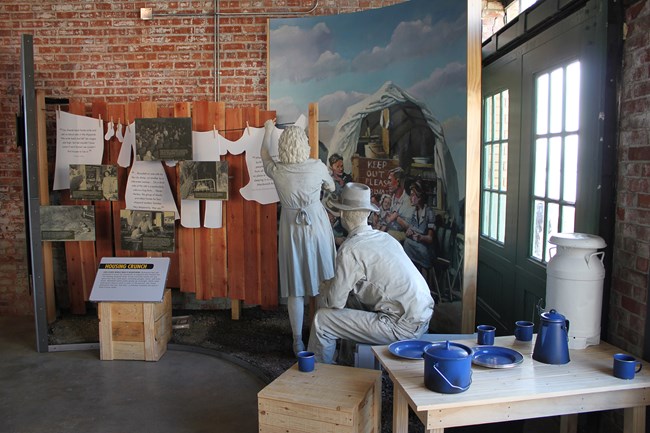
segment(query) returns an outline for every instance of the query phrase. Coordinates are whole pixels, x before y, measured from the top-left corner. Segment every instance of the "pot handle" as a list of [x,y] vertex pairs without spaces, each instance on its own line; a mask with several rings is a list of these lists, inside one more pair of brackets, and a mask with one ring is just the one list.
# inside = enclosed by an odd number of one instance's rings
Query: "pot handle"
[[585,256],[585,260],[588,267],[590,267],[590,261],[593,256],[599,256],[601,263],[603,262],[605,252],[603,251],[599,252],[597,252],[589,254]]
[[463,391],[467,390],[471,384],[472,372],[470,368],[470,380],[469,384],[465,387],[462,387],[452,384],[446,377],[437,367],[437,363],[433,363],[433,367],[437,372],[445,381],[450,387]]

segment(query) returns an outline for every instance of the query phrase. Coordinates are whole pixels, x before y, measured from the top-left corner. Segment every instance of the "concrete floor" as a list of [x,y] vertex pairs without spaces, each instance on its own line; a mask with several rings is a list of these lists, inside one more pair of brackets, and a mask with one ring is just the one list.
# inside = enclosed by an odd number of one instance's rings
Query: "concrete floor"
[[190,351],[168,350],[158,362],[134,361],[100,361],[99,350],[70,351],[43,353],[36,352],[34,325],[32,318],[16,317],[0,317],[0,430],[4,433],[107,433],[138,432],[175,433],[230,432],[253,433],[258,431],[257,414],[257,393],[266,385],[254,372],[215,356]]

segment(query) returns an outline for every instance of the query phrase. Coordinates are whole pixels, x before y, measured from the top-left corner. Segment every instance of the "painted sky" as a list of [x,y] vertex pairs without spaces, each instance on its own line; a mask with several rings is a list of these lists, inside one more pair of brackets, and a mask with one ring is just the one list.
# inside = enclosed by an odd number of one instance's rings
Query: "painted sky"
[[466,85],[467,33],[466,2],[455,0],[412,0],[398,5],[356,13],[342,15],[270,20],[270,108],[278,112],[278,123],[293,122],[300,113],[307,115],[309,102],[318,102],[320,119],[329,121],[320,123],[320,139],[327,146],[336,125],[347,107],[374,93],[389,80],[425,104],[441,123],[459,175],[459,182],[464,183],[466,120]]

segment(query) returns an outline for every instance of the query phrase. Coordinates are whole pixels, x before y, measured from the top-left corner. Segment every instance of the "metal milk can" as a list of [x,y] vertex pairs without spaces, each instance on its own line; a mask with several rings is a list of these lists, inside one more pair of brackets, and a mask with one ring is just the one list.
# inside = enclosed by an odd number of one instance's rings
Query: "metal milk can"
[[590,345],[597,345],[600,341],[600,332],[603,284],[605,273],[603,264],[604,252],[596,251],[607,246],[603,238],[594,235],[579,233],[559,233],[549,238],[549,243],[556,245],[555,253],[547,265],[546,298],[545,310],[555,309],[562,312],[569,319],[571,324],[569,332],[569,349],[582,349]]

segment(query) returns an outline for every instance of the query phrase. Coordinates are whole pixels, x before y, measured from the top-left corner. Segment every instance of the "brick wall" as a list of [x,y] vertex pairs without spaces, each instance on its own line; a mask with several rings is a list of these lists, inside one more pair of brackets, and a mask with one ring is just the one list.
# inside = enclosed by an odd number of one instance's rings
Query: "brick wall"
[[612,289],[611,294],[609,340],[614,344],[638,354],[643,353],[643,342],[646,314],[650,249],[650,40],[648,30],[650,26],[650,2],[640,0],[626,10],[628,31],[625,43],[622,79],[618,159],[617,208]]
[[[309,10],[314,0],[219,0],[218,50],[220,62],[218,79],[219,89],[215,90],[214,37],[213,1],[150,2],[127,0],[64,0],[3,0],[0,4],[0,157],[2,164],[0,172],[0,314],[33,314],[32,299],[28,289],[22,187],[21,157],[16,145],[15,117],[20,97],[20,43],[22,34],[32,34],[34,38],[35,85],[49,96],[81,99],[87,102],[97,99],[113,102],[154,100],[163,106],[179,101],[212,100],[216,95],[229,106],[258,106],[266,109],[266,16],[235,16],[231,14],[300,11]],[[319,0],[318,15],[345,13],[397,4],[404,0]],[[150,21],[140,21],[140,7],[152,7],[158,16]]]

